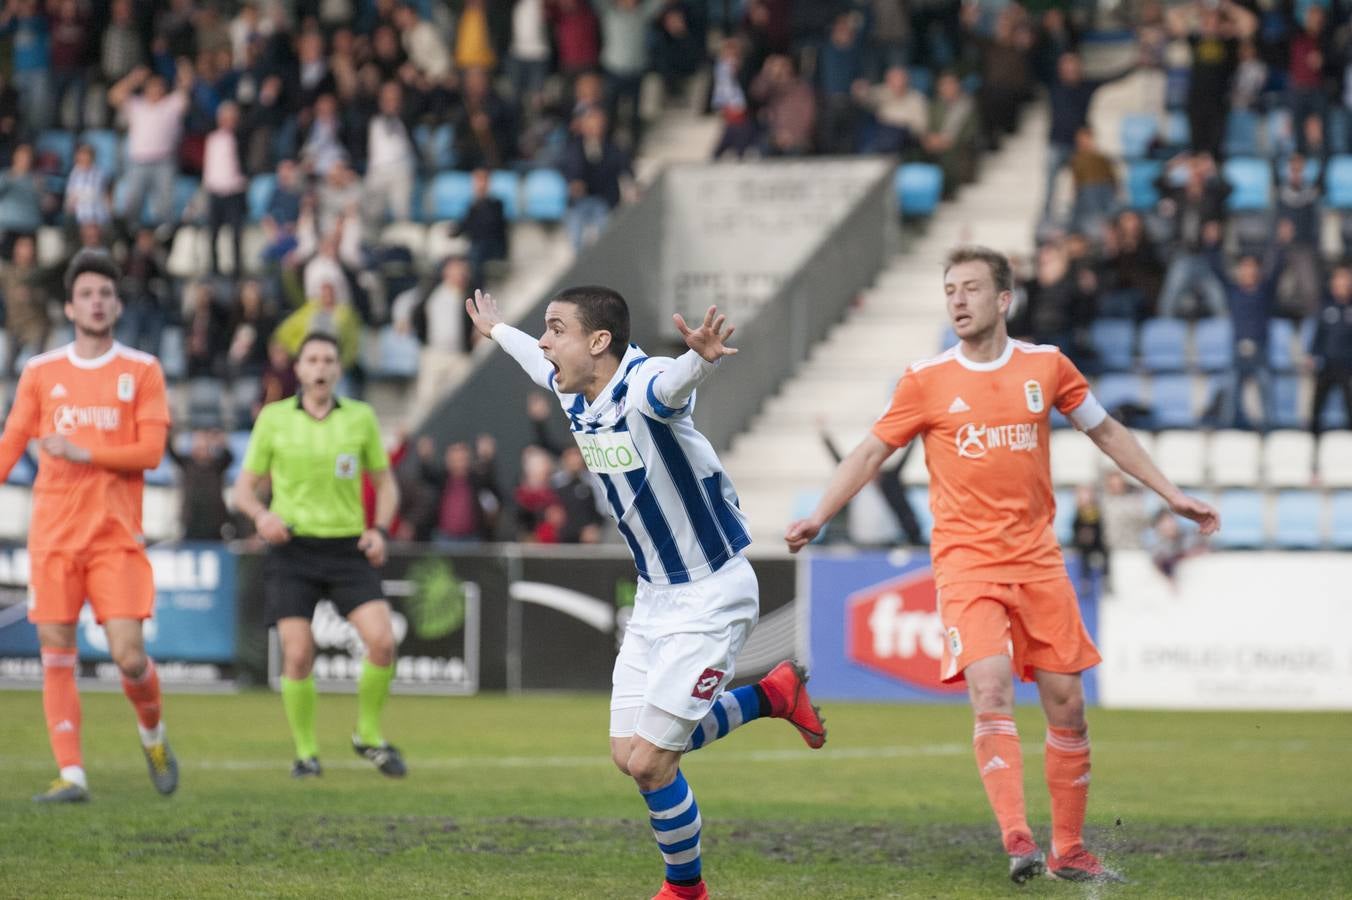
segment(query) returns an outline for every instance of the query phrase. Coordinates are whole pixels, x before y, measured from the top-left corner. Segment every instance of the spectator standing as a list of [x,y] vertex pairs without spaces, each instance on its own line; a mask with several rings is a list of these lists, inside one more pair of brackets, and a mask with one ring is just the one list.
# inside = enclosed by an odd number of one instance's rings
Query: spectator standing
[[331,94],[323,94],[316,101],[308,132],[301,149],[301,160],[311,172],[321,178],[326,178],[336,166],[347,161],[349,154],[342,140],[343,126],[339,116],[336,98]]
[[1278,295],[1278,306],[1273,309],[1294,319],[1304,319],[1317,311],[1322,289],[1320,238],[1324,178],[1328,168],[1327,161],[1321,161],[1317,178],[1309,179],[1306,159],[1302,154],[1294,153],[1288,157],[1284,166],[1277,165],[1275,209],[1278,228],[1289,227],[1291,233],[1286,252],[1283,278],[1284,286]]
[[453,73],[453,62],[451,52],[433,22],[422,19],[412,5],[400,5],[396,11],[395,20],[402,45],[409,61],[417,71],[433,82],[442,82]]
[[926,134],[928,126],[928,99],[919,91],[911,87],[908,69],[901,66],[893,66],[887,70],[882,85],[857,84],[855,95],[861,105],[872,112],[875,122],[873,132],[861,150],[866,153],[903,153],[918,147],[920,139]]
[[798,75],[790,57],[776,53],[767,58],[761,71],[751,83],[750,96],[760,107],[765,133],[765,153],[772,156],[795,156],[811,153],[817,113],[816,95],[811,86]]
[[608,113],[614,127],[624,131],[629,148],[638,148],[642,133],[641,94],[642,80],[649,66],[647,33],[650,21],[664,0],[598,0],[602,39],[600,60],[607,82]]
[[572,79],[583,73],[594,71],[598,68],[600,55],[600,42],[599,23],[594,12],[585,0],[546,0],[546,11],[553,30],[559,70],[565,76]]
[[292,357],[297,353],[303,340],[313,332],[332,336],[338,343],[339,355],[343,369],[350,373],[358,358],[361,336],[360,320],[350,304],[340,302],[335,283],[332,279],[323,279],[318,286],[317,293],[282,321],[273,334]]
[[535,542],[537,538],[537,529],[545,519],[546,511],[551,507],[558,506],[560,501],[552,486],[553,470],[553,460],[547,451],[535,446],[527,446],[522,452],[522,479],[513,494],[516,511],[516,539],[525,542]]
[[411,134],[402,117],[403,95],[399,82],[391,81],[381,85],[379,96],[379,111],[369,122],[367,137],[367,168],[364,187],[364,204],[366,223],[373,233],[383,223],[387,210],[395,222],[411,220],[413,181],[417,166],[417,156]]
[[1075,151],[1077,132],[1087,124],[1093,97],[1101,87],[1125,76],[1135,69],[1133,64],[1104,79],[1089,79],[1084,76],[1082,60],[1077,53],[1071,52],[1062,55],[1057,61],[1055,80],[1048,86],[1048,99],[1050,110],[1050,125],[1047,158],[1046,194],[1044,199],[1043,218],[1048,220],[1052,216],[1057,176]]
[[283,159],[277,167],[275,187],[260,225],[267,240],[262,255],[266,262],[279,262],[298,246],[297,230],[303,195],[299,168],[293,160]]
[[219,541],[233,537],[233,529],[227,530],[231,517],[224,499],[225,475],[234,461],[223,430],[213,429],[194,429],[190,434],[188,454],[184,455],[177,451],[172,435],[165,450],[180,471],[180,525],[183,541]]
[[217,109],[217,127],[208,136],[205,144],[202,185],[208,199],[207,222],[213,274],[222,274],[219,258],[219,233],[223,224],[231,229],[233,274],[238,279],[245,269],[242,251],[242,239],[246,214],[246,193],[248,182],[243,170],[238,133],[240,109],[232,102],[224,102]]
[[1232,275],[1226,273],[1218,249],[1214,251],[1213,266],[1226,291],[1234,343],[1233,360],[1229,375],[1229,383],[1224,391],[1218,418],[1222,427],[1240,428],[1247,424],[1243,413],[1242,392],[1245,384],[1252,380],[1257,384],[1261,399],[1263,429],[1272,428],[1275,407],[1271,375],[1268,365],[1268,335],[1270,318],[1275,305],[1277,281],[1284,267],[1284,252],[1278,251],[1270,261],[1266,272],[1258,257],[1251,253],[1242,254],[1236,262]]
[[1076,488],[1076,510],[1072,525],[1072,544],[1078,555],[1080,564],[1079,592],[1082,597],[1092,595],[1096,583],[1104,583],[1109,575],[1109,557],[1104,537],[1104,515],[1093,486],[1083,485]]
[[525,110],[538,113],[543,105],[543,91],[545,80],[549,72],[551,50],[545,12],[545,0],[515,0],[512,10],[510,51],[507,68],[513,94]]
[[73,126],[77,133],[83,130],[85,121],[85,103],[87,80],[87,57],[91,39],[89,14],[79,0],[56,0],[54,11],[49,10],[51,79],[52,83],[51,100],[57,121],[61,122],[62,102],[71,95],[74,109]]
[[[442,263],[440,281],[411,312],[411,326],[420,341],[434,357],[459,356],[468,351],[470,330],[465,305],[465,299],[473,294],[469,262],[463,256],[451,256]],[[428,365],[434,365],[433,360],[427,360]]]
[[507,259],[509,250],[508,224],[502,200],[490,194],[490,172],[486,169],[476,169],[472,175],[473,199],[464,218],[454,229],[453,234],[469,239],[470,289],[460,300],[471,295],[474,289],[485,287],[485,267],[488,262]]
[[1071,220],[1072,230],[1100,234],[1105,222],[1114,211],[1117,203],[1118,181],[1114,162],[1099,149],[1092,130],[1087,125],[1076,132],[1076,150],[1069,163],[1075,186],[1074,202]]
[[187,374],[190,379],[203,378],[223,378],[230,337],[229,315],[223,305],[217,301],[209,284],[205,282],[195,282],[186,289],[184,337]]
[[554,477],[553,488],[563,512],[563,524],[557,534],[557,542],[594,544],[600,541],[603,518],[598,508],[590,474],[587,469],[579,447],[573,446],[564,449],[560,459],[560,466]]
[[264,297],[261,285],[257,280],[249,279],[240,283],[238,304],[232,314],[231,333],[227,358],[229,376],[232,380],[242,377],[253,378],[261,376],[267,364],[267,345],[277,323],[277,318],[271,306]]
[[20,363],[28,356],[43,352],[51,331],[51,321],[48,310],[48,293],[46,276],[37,265],[35,243],[31,236],[23,235],[14,240],[12,259],[0,266],[0,296],[3,300],[7,338],[6,377],[13,377],[20,369]]
[[706,62],[706,33],[703,14],[695,3],[684,0],[667,0],[657,14],[652,35],[652,61],[654,70],[661,75],[667,98],[678,98],[683,94],[686,83]]
[[1352,424],[1352,264],[1341,262],[1333,268],[1329,281],[1329,296],[1318,316],[1316,328],[1311,341],[1309,364],[1315,374],[1315,384],[1310,417],[1312,431],[1316,438],[1323,432],[1324,408],[1330,395],[1336,390],[1341,392],[1348,423]]
[[1128,292],[1131,308],[1130,315],[1140,321],[1153,316],[1158,296],[1163,284],[1165,272],[1159,249],[1147,231],[1142,216],[1134,210],[1125,210],[1117,216],[1114,229],[1109,230],[1105,256],[1106,269],[1111,276],[1111,286],[1118,290]]
[[[177,173],[177,154],[183,119],[189,109],[189,91],[193,78],[191,68],[185,64],[179,68],[175,90],[167,92],[165,79],[140,66],[108,90],[108,98],[111,105],[124,111],[128,124],[128,167],[124,178],[127,182],[126,207],[120,211],[130,232],[141,223],[143,204],[148,191],[153,191],[151,223],[158,225],[169,223],[172,211],[174,184]],[[144,88],[140,95],[132,93],[138,88]]]
[[871,81],[879,81],[887,70],[905,66],[908,60],[912,32],[909,0],[871,0],[866,5],[869,16],[866,32],[866,66],[867,78]]
[[1332,33],[1327,27],[1327,13],[1323,7],[1314,2],[1303,7],[1302,27],[1290,39],[1286,105],[1290,108],[1294,121],[1301,122],[1311,115],[1323,116],[1326,106],[1327,96],[1325,92],[1326,74],[1330,72],[1335,54],[1332,44]]
[[1238,50],[1238,61],[1235,73],[1230,103],[1232,109],[1253,112],[1258,111],[1260,102],[1269,80],[1269,72],[1267,64],[1261,57],[1253,40],[1247,39],[1240,42]]
[[0,258],[9,259],[16,238],[22,236],[34,236],[42,223],[44,196],[45,178],[33,170],[33,148],[27,144],[20,144],[15,148],[9,169],[0,174]]
[[818,53],[817,74],[820,103],[820,113],[818,119],[818,145],[823,153],[846,154],[853,151],[856,127],[854,103],[852,97],[855,83],[862,78],[865,68],[863,28],[862,16],[855,11],[836,15],[831,25],[829,38]]
[[144,43],[135,23],[132,0],[114,0],[110,5],[110,20],[104,27],[101,39],[100,70],[105,84],[115,84],[146,63]]
[[1104,481],[1104,493],[1101,501],[1104,543],[1108,551],[1129,550],[1138,550],[1142,548],[1142,540],[1148,522],[1141,493],[1133,488],[1121,472],[1115,469],[1106,473]]
[[604,228],[612,210],[621,202],[623,191],[622,181],[633,178],[630,156],[607,136],[607,120],[604,111],[592,109],[583,114],[578,124],[578,134],[571,144],[564,164],[564,174],[568,181],[571,201],[565,216],[565,222],[574,247],[579,251],[594,240]]
[[[490,20],[490,10],[486,0],[461,0],[462,8],[456,23],[454,52],[453,56],[455,67],[460,70],[479,68],[491,71],[498,69],[499,60],[494,37],[495,28]],[[496,3],[495,9],[501,5]]]
[[62,211],[78,226],[91,222],[101,226],[107,225],[111,219],[111,205],[108,186],[108,175],[95,164],[94,152],[88,144],[82,144],[76,150],[73,167],[67,177]]
[[118,338],[124,344],[155,355],[161,352],[161,339],[168,315],[170,284],[162,248],[156,238],[154,228],[143,226],[137,229],[123,268],[123,280],[119,293],[124,305],[123,313],[118,322]]
[[1254,37],[1259,22],[1254,14],[1231,0],[1220,0],[1214,3],[1192,3],[1192,22],[1186,5],[1169,8],[1166,14],[1169,31],[1175,39],[1187,41],[1192,52],[1186,103],[1193,151],[1216,156],[1220,154],[1225,125],[1229,112],[1232,82],[1238,62],[1238,48],[1241,40]]
[[[1225,315],[1225,294],[1212,269],[1209,248],[1220,242],[1226,213],[1226,200],[1231,190],[1230,186],[1217,176],[1214,160],[1207,153],[1192,156],[1181,155],[1169,161],[1155,184],[1161,195],[1159,212],[1172,226],[1175,249],[1167,270],[1158,303],[1158,313],[1163,316],[1176,317],[1181,315],[1183,299],[1190,290],[1195,292],[1210,316]],[[1172,175],[1179,167],[1186,167],[1186,182],[1181,186],[1175,185]]]
[[298,387],[298,381],[294,371],[293,357],[284,344],[275,337],[267,343],[268,362],[260,378],[259,395],[253,409],[254,418],[264,405],[296,395]]
[[494,91],[489,73],[482,69],[472,69],[464,72],[461,94],[461,104],[455,123],[455,143],[457,166],[463,169],[485,168],[502,169],[516,156],[516,120],[510,105]]
[[929,106],[929,129],[920,141],[929,159],[941,166],[944,176],[944,196],[952,196],[959,184],[969,182],[975,176],[977,124],[973,99],[964,91],[955,73],[945,72],[939,76],[936,85],[936,96]]
[[19,92],[24,121],[35,134],[51,126],[50,36],[47,17],[40,6],[39,0],[7,0],[0,12],[0,37],[10,36],[11,42],[12,80]]
[[711,157],[716,160],[729,151],[740,160],[755,145],[758,136],[755,122],[750,111],[747,95],[749,84],[746,73],[745,44],[739,37],[724,38],[714,66],[710,107],[721,118],[723,131]]
[[447,447],[444,457],[444,471],[440,476],[441,492],[437,515],[436,539],[439,544],[476,543],[490,538],[486,530],[486,515],[480,500],[480,487],[473,473],[473,458],[470,446],[464,442],[455,442]]

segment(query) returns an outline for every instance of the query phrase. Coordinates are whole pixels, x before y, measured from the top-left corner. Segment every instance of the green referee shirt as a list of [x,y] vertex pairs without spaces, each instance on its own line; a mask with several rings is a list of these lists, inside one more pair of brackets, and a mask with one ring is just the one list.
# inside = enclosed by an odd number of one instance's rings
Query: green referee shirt
[[243,467],[258,476],[271,476],[272,501],[269,508],[287,524],[294,535],[325,538],[358,536],[365,530],[365,519],[362,498],[362,471],[384,471],[389,465],[374,412],[368,404],[352,399],[335,397],[333,409],[322,419],[317,419],[304,409],[299,396],[267,404],[260,413],[252,431]]

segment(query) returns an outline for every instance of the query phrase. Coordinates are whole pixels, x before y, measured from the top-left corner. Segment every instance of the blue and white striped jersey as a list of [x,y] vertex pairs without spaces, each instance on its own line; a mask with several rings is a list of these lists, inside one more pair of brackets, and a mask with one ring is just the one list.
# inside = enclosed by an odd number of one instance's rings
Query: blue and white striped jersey
[[[689,420],[695,404],[694,396],[679,410],[663,405],[653,390],[653,381],[675,360],[648,356],[631,344],[611,382],[590,406],[583,395],[555,392],[568,415],[573,436],[607,500],[609,509],[632,553],[640,577],[657,584],[684,584],[718,570],[751,543],[735,491],[711,445]],[[553,371],[547,379],[553,389]]]

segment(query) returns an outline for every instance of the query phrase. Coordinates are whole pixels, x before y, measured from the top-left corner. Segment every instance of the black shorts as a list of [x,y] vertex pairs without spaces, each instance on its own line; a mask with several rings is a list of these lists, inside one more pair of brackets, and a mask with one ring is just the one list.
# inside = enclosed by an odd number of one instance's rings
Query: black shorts
[[365,602],[385,598],[380,575],[357,546],[358,537],[337,538],[293,537],[287,543],[271,546],[265,558],[263,572],[266,625],[271,626],[282,618],[297,617],[312,619],[318,602],[325,599],[330,600],[345,618]]

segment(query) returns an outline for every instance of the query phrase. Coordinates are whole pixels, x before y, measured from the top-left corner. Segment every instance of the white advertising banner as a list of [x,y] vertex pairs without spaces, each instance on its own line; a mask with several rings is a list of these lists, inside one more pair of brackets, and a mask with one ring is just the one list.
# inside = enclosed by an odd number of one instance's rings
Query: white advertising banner
[[1219,553],[1191,558],[1180,563],[1173,583],[1158,572],[1145,552],[1120,552],[1113,554],[1113,593],[1100,605],[1098,638],[1104,661],[1099,669],[1099,701],[1102,706],[1121,708],[1323,710],[1352,708],[1352,553]]

